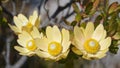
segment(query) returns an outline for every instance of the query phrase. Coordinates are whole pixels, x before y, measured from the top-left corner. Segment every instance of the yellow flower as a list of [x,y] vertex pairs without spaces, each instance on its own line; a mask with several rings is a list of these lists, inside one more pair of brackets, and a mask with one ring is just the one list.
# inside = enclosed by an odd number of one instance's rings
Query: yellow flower
[[[105,55],[106,57],[106,52],[107,52],[111,43],[111,39],[110,37],[106,37],[106,31],[103,26],[102,24],[99,24],[94,31],[94,24],[92,22],[88,22],[88,24],[87,24],[85,29],[81,27],[75,26],[74,29],[74,40],[73,45],[79,50],[81,51],[79,52],[82,52],[83,57],[82,55],[82,57],[89,60],[95,59],[99,59],[104,57]],[[74,50],[76,49],[71,49],[75,51],[72,52],[76,52],[74,53],[78,54],[80,53],[76,53],[77,51]]]
[[38,28],[38,27],[40,23],[40,17],[38,17],[38,14],[36,10],[35,12],[34,10],[33,15],[32,14],[29,18],[29,20],[22,14],[18,14],[18,16],[14,16],[14,20],[15,26],[10,24],[8,24],[13,31],[17,34],[21,33],[23,29],[24,30],[30,32],[28,31],[32,30],[32,27],[35,26]]
[[37,47],[36,41],[35,43],[36,40],[34,39],[39,38],[40,40],[43,36],[42,32],[41,35],[36,27],[33,27],[33,31],[32,29],[31,33],[29,33],[25,31],[24,31],[20,34],[18,36],[18,40],[17,41],[19,45],[22,45],[20,46],[15,46],[14,48],[21,53],[18,54],[23,55],[31,56],[35,54],[35,50],[39,49]]
[[65,29],[62,29],[61,33],[57,26],[53,26],[53,27],[48,26],[46,29],[46,36],[48,37],[43,37],[43,39],[38,39],[37,41],[37,45],[40,45],[38,46],[40,50],[38,51],[36,51],[36,53],[39,57],[44,58],[48,60],[52,60],[57,61],[63,58],[66,58],[68,54],[70,49],[69,49],[71,42],[70,43],[69,31]]

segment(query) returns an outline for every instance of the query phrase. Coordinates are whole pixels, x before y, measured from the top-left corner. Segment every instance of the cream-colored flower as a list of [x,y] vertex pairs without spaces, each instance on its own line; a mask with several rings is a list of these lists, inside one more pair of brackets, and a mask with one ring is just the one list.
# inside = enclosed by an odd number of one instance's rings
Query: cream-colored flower
[[111,43],[111,38],[110,37],[106,37],[106,31],[103,26],[102,24],[99,24],[94,31],[94,24],[92,22],[88,22],[88,24],[87,24],[85,29],[81,27],[75,26],[74,29],[74,40],[75,38],[74,43],[76,45],[74,45],[77,49],[81,51],[83,56],[82,57],[89,60],[94,59],[99,59],[104,57],[105,55],[106,57],[106,52],[107,52]]
[[8,24],[13,31],[17,34],[21,33],[23,29],[24,30],[30,32],[28,31],[32,30],[32,27],[35,26],[38,28],[38,27],[40,23],[40,17],[38,17],[38,14],[36,10],[35,12],[34,10],[33,15],[30,16],[28,20],[23,14],[18,14],[18,16],[14,16],[14,20],[15,26],[10,24]]
[[42,38],[44,39],[39,39],[35,42],[39,44],[36,44],[40,46],[38,46],[40,50],[35,52],[37,53],[37,55],[42,58],[44,58],[48,60],[52,60],[57,61],[63,58],[66,58],[68,54],[70,49],[69,49],[71,42],[70,43],[69,31],[65,29],[62,29],[61,33],[57,26],[53,26],[53,27],[48,26],[46,29],[46,35],[47,37]]
[[17,41],[20,46],[15,46],[14,48],[21,53],[18,54],[23,55],[31,56],[35,54],[35,50],[39,49],[37,47],[36,41],[35,43],[36,40],[35,39],[39,38],[40,40],[43,36],[42,32],[41,35],[36,27],[33,27],[33,31],[32,29],[31,33],[25,32],[27,31],[22,31],[22,33],[18,35],[18,40]]

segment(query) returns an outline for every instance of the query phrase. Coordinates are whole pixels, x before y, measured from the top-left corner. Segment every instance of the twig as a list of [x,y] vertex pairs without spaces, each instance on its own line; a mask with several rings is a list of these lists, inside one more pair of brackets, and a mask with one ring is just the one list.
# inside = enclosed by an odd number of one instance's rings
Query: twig
[[40,15],[41,8],[43,3],[44,3],[45,0],[40,0],[40,2],[38,6],[38,14]]
[[19,68],[26,62],[27,58],[26,56],[22,56],[12,67],[13,68]]
[[6,55],[4,55],[6,63],[6,67],[4,68],[10,68],[11,67],[9,59],[10,53],[10,43],[13,39],[13,36],[9,36],[8,38],[7,36],[6,43]]
[[72,3],[74,3],[74,0],[71,0],[70,2],[63,7],[59,6],[55,12],[50,18],[54,18],[62,11],[68,7],[71,6]]
[[45,8],[45,6],[48,0],[45,0],[44,3],[43,7],[45,10],[47,14],[48,19],[50,20],[49,11],[49,10]]
[[1,5],[2,9],[2,11],[8,15],[12,18],[13,18],[13,14],[6,9],[6,8]]
[[23,0],[22,3],[21,9],[20,12],[21,13],[25,7],[26,3],[27,2]]
[[67,19],[68,18],[75,13],[74,11],[68,14],[63,18]]
[[6,40],[6,55],[4,55],[4,56],[6,63],[6,67],[4,68],[19,68],[26,62],[27,58],[26,56],[23,56],[13,65],[10,64],[10,57],[9,59],[10,55],[10,42],[14,39],[13,36],[9,36]]
[[13,10],[12,13],[14,15],[16,15],[16,7],[15,0],[13,0],[12,3]]

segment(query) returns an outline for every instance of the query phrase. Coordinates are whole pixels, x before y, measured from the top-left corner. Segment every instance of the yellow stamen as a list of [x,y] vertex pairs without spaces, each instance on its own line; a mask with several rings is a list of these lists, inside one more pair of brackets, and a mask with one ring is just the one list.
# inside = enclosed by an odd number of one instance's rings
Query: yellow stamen
[[33,51],[37,48],[35,44],[34,40],[29,40],[27,43],[26,48],[31,51]]
[[29,22],[25,22],[24,21],[23,26],[28,28],[32,28],[33,25]]
[[56,42],[53,42],[49,43],[48,47],[48,51],[50,55],[55,56],[59,55],[61,53],[62,49],[62,47],[60,43]]
[[94,39],[90,39],[86,41],[85,41],[84,45],[84,49],[89,53],[94,54],[98,52],[100,48],[100,46],[98,42],[99,41],[97,41]]

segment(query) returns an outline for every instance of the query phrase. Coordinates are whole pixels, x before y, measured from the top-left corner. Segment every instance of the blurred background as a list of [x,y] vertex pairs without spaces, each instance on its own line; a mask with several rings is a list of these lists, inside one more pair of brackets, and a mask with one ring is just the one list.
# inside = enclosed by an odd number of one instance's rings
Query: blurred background
[[[39,15],[41,16],[41,24],[40,28],[43,28],[47,26],[48,25],[57,25],[62,28],[70,29],[74,28],[72,27],[67,25],[61,20],[63,20],[63,16],[67,21],[72,22],[75,18],[75,13],[71,5],[75,0],[0,0],[0,68],[68,68],[63,64],[65,63],[53,62],[49,62],[42,59],[36,56],[28,57],[19,55],[17,51],[14,48],[15,45],[18,45],[16,41],[17,39],[17,37],[13,32],[8,26],[8,23],[13,24],[14,24],[13,17],[14,16],[19,14],[20,13],[24,14],[25,16],[29,17],[29,15],[31,15],[34,10],[37,10]],[[120,68],[120,50],[118,50],[117,54],[113,54],[108,52],[108,55],[105,57],[99,60],[95,60],[89,61],[82,59],[75,59],[73,62],[74,68]],[[101,0],[100,1],[103,6],[105,5],[107,1],[110,2],[107,4],[110,4],[116,1],[119,3],[120,3],[120,0]],[[80,0],[82,3],[83,1],[86,3],[90,1],[91,0]],[[79,7],[80,10],[82,10],[82,7]],[[93,21],[94,21],[94,18],[90,20]]]

